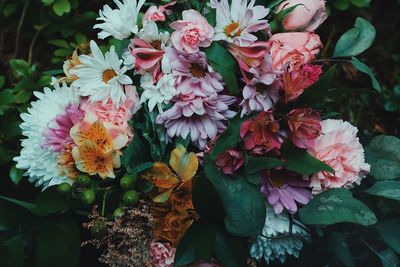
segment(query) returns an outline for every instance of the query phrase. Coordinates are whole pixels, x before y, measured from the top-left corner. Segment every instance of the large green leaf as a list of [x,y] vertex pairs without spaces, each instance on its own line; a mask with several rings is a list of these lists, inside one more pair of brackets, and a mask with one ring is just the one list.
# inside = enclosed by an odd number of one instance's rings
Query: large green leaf
[[71,217],[63,217],[57,222],[43,222],[38,235],[36,247],[36,260],[37,266],[47,266],[70,267],[78,265],[80,246],[80,231],[78,223]]
[[386,198],[395,200],[400,201],[400,181],[392,181],[388,180],[386,181],[380,181],[376,182],[373,186],[366,191],[369,194]]
[[227,149],[235,147],[241,140],[240,133],[240,128],[243,122],[243,118],[242,120],[239,116],[231,120],[229,126],[220,136],[214,146],[212,151],[210,155],[211,159],[215,160],[219,154],[220,154],[226,151]]
[[45,213],[38,208],[35,204],[19,200],[2,196],[0,196],[0,200],[2,200],[19,206],[26,209],[34,214],[41,215],[45,215]]
[[136,169],[136,167],[141,165],[143,163],[148,162],[146,158],[145,158],[147,150],[140,137],[138,137],[140,136],[135,134],[135,137],[125,150],[123,154],[121,159],[123,167],[130,173],[135,173]]
[[286,167],[287,169],[304,175],[310,175],[322,171],[326,171],[334,174],[334,170],[331,167],[324,163],[320,161],[314,157],[304,149],[297,148],[293,144],[287,143],[282,146],[281,152],[283,156],[287,159]]
[[252,174],[257,172],[263,170],[284,166],[284,163],[280,160],[275,158],[267,157],[249,157],[246,162],[245,171],[246,175]]
[[205,49],[204,50],[207,56],[207,58],[210,64],[223,78],[225,83],[229,90],[232,95],[237,95],[239,92],[239,87],[238,82],[236,76],[237,69],[237,65],[236,61],[232,55],[228,52],[224,46],[217,42],[213,42],[211,46]]
[[248,249],[246,243],[242,239],[232,235],[228,233],[223,229],[219,229],[216,236],[215,247],[215,255],[218,260],[225,266],[234,267],[247,267]]
[[299,210],[300,219],[306,224],[317,225],[329,225],[344,222],[366,225],[376,224],[377,220],[373,212],[363,203],[352,196],[351,192],[345,189],[338,188],[326,191],[319,194],[315,197],[304,207]]
[[329,234],[327,241],[327,245],[328,249],[332,251],[335,255],[345,267],[355,267],[352,257],[350,248],[342,234],[338,232],[333,232]]
[[54,213],[66,210],[70,208],[70,202],[57,191],[57,186],[53,186],[48,188],[44,191],[40,193],[36,200],[36,202],[37,208],[46,213]]
[[265,222],[265,200],[259,191],[259,188],[247,182],[242,176],[238,176],[235,178],[222,174],[214,164],[210,158],[206,157],[204,161],[204,171],[206,176],[211,182],[218,192],[224,206],[226,214],[224,221],[227,231],[238,236],[255,236],[261,233]]
[[374,26],[364,19],[360,17],[358,17],[353,28],[349,30],[341,36],[336,45],[333,57],[351,57],[359,55],[370,47],[375,39],[376,33]]
[[195,221],[187,231],[178,246],[175,256],[174,266],[181,266],[185,265],[190,264],[199,259],[208,260],[212,258],[214,250],[214,246],[216,234],[218,228],[216,224],[212,222],[204,220]]
[[400,219],[398,218],[390,218],[379,222],[377,225],[377,229],[380,235],[387,245],[392,248],[395,252],[400,254]]
[[13,237],[0,244],[0,266],[3,266],[8,267],[6,266],[15,267],[22,267],[24,262],[24,255],[23,240],[21,235],[17,235]]
[[388,179],[395,179],[400,177],[400,139],[393,136],[386,136],[382,135],[374,138],[367,146],[365,150],[366,157],[366,161],[371,165],[371,169],[370,173],[375,179],[379,179],[383,180]]
[[53,5],[53,10],[58,16],[62,16],[65,13],[69,13],[71,10],[71,5],[70,0],[55,0],[55,3]]
[[366,74],[370,77],[373,88],[378,92],[381,92],[381,87],[374,74],[370,68],[364,63],[355,57],[353,57],[351,61],[351,62],[355,68],[361,72]]
[[399,260],[397,255],[390,249],[386,249],[378,253],[383,267],[399,267]]
[[201,217],[201,218],[205,218],[219,221],[223,220],[225,215],[223,207],[222,202],[216,190],[209,180],[203,176],[194,179],[192,194],[193,204],[196,211]]

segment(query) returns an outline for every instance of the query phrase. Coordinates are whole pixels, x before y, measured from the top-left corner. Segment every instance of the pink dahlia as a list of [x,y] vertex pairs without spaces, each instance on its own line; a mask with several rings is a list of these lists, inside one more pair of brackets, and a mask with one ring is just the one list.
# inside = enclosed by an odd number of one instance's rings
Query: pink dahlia
[[315,157],[333,168],[336,173],[320,172],[311,176],[311,186],[315,194],[319,193],[324,190],[332,188],[349,188],[354,184],[360,184],[365,175],[370,169],[370,165],[365,162],[364,154],[364,150],[357,136],[358,129],[349,123],[342,120],[337,120],[329,119],[321,122],[322,130],[322,134],[317,138],[315,143],[309,150]]
[[203,148],[206,144],[207,140],[215,138],[220,133],[226,129],[225,123],[230,118],[232,118],[237,114],[229,109],[229,105],[233,104],[236,100],[235,97],[224,95],[218,95],[215,93],[210,96],[204,97],[197,96],[193,93],[190,94],[180,94],[174,101],[174,105],[168,110],[158,116],[157,123],[161,124],[165,126],[169,137],[180,137],[185,138],[190,136],[192,142],[196,144],[199,148]]
[[151,259],[152,257],[151,266],[152,267],[172,267],[174,263],[174,259],[176,251],[176,249],[172,247],[173,246],[169,243],[163,243],[155,241],[152,241],[150,249]]
[[56,152],[60,153],[66,145],[70,145],[74,144],[73,140],[70,134],[71,128],[76,124],[80,122],[84,119],[84,112],[81,111],[77,105],[68,104],[65,108],[65,113],[57,115],[50,123],[47,129],[42,133],[45,137],[45,141],[43,144],[43,148],[49,148]]
[[277,87],[275,82],[277,81],[278,73],[272,69],[272,61],[270,55],[266,52],[264,59],[261,64],[258,68],[252,68],[248,71],[253,76],[251,80],[249,80],[247,84],[244,88],[242,93],[243,95],[243,100],[240,104],[242,108],[241,116],[252,113],[253,112],[266,111],[270,110],[279,99],[279,91]]
[[172,75],[177,77],[176,84],[177,93],[188,95],[192,94],[195,96],[205,97],[221,91],[224,89],[221,76],[208,65],[205,53],[202,52],[190,54],[181,53],[177,50],[173,48],[165,48],[166,56],[168,60]]
[[245,158],[244,154],[241,150],[231,148],[220,154],[217,158],[215,162],[216,165],[221,169],[224,174],[231,175],[233,174],[244,165]]
[[293,214],[297,212],[297,203],[305,205],[310,201],[311,197],[310,182],[305,180],[290,173],[282,171],[271,170],[262,174],[262,184],[261,191],[267,199],[269,204],[273,207],[275,214],[279,214],[285,209]]

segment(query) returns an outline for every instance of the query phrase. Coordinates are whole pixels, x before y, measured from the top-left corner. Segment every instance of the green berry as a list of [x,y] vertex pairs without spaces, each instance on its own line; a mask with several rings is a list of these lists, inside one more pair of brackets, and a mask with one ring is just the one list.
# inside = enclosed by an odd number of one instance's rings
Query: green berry
[[120,185],[122,189],[127,190],[133,188],[134,185],[136,181],[136,176],[137,175],[133,176],[127,174],[123,176],[120,181]]
[[113,215],[114,217],[118,217],[122,216],[123,212],[123,209],[122,208],[118,208],[114,210]]
[[66,196],[70,194],[72,190],[72,188],[70,184],[68,183],[62,183],[57,186],[57,190],[59,193],[60,194]]
[[84,204],[91,205],[95,202],[96,196],[95,192],[93,190],[89,189],[88,189],[84,191],[83,192],[81,198],[81,199]]
[[86,175],[81,174],[81,175],[78,176],[77,180],[77,184],[81,186],[86,187],[90,185],[91,181],[90,177]]
[[140,197],[137,191],[133,190],[129,190],[123,194],[122,200],[124,204],[128,206],[132,206],[138,203],[140,198]]

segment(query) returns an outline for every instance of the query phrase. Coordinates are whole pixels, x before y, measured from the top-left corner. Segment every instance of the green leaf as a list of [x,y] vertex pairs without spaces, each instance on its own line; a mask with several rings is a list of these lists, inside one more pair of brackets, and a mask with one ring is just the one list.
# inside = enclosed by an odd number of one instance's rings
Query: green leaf
[[322,75],[318,81],[311,86],[305,90],[298,100],[300,103],[304,103],[311,104],[318,102],[325,98],[328,94],[332,93],[333,89],[332,85],[332,81],[336,73],[337,67],[337,65],[334,65],[327,71]]
[[376,227],[380,235],[387,245],[395,251],[395,252],[400,254],[400,220],[397,216],[397,218],[393,218],[387,219],[384,220],[379,222]]
[[353,28],[349,30],[341,36],[336,45],[333,57],[351,57],[359,55],[370,47],[375,39],[376,33],[374,26],[364,19],[360,17],[358,17]]
[[78,265],[80,246],[80,231],[78,223],[71,217],[65,217],[54,223],[50,222],[43,222],[38,235],[36,247],[36,260],[37,266],[50,266],[65,267],[76,266]]
[[355,68],[361,72],[366,74],[370,77],[373,88],[378,92],[381,92],[381,87],[374,74],[372,71],[366,64],[354,57],[353,57],[351,61],[351,62]]
[[127,172],[131,174],[137,172],[137,171],[136,167],[147,161],[144,159],[146,153],[143,153],[147,150],[146,149],[139,136],[135,132],[135,137],[125,150],[122,156],[121,161],[123,166],[127,171]]
[[0,75],[0,89],[3,88],[3,87],[5,83],[5,77]]
[[0,106],[6,106],[14,104],[16,101],[16,100],[13,94],[13,90],[11,89],[0,90]]
[[287,169],[304,175],[310,175],[318,172],[323,171],[334,173],[334,171],[331,167],[312,156],[307,150],[298,148],[292,144],[287,143],[282,146],[281,152],[283,156],[287,159],[286,167]]
[[202,218],[210,219],[219,221],[223,220],[225,215],[223,205],[218,193],[210,181],[204,176],[201,176],[193,180],[195,181],[193,183],[192,198],[194,207],[196,211],[200,216]]
[[48,41],[48,43],[59,47],[62,48],[69,50],[71,50],[71,48],[67,41],[66,41],[62,39],[56,39],[58,40],[53,39],[53,40]]
[[387,180],[389,181],[380,181],[376,182],[373,186],[366,191],[366,193],[373,195],[382,197],[395,200],[400,201],[400,181],[391,181]]
[[55,213],[59,212],[64,211],[70,208],[70,202],[65,198],[59,194],[57,190],[57,186],[53,186],[48,188],[44,191],[40,193],[36,200],[36,202],[37,208],[46,213]]
[[29,64],[24,60],[17,59],[13,59],[11,60],[10,61],[10,65],[11,67],[17,75],[24,76],[30,75],[29,74]]
[[248,249],[246,243],[241,239],[235,236],[231,235],[223,229],[219,229],[216,236],[215,247],[215,255],[218,260],[225,266],[234,267],[247,267]]
[[241,140],[240,133],[240,128],[244,120],[238,116],[231,120],[229,126],[220,136],[215,144],[211,153],[210,154],[211,159],[215,160],[218,156],[220,154],[224,152],[228,149],[230,148],[234,148]]
[[383,267],[399,267],[399,260],[396,254],[390,249],[386,249],[383,251],[379,252],[379,256]]
[[371,1],[372,0],[350,0],[350,1],[354,6],[361,7],[365,7],[369,6],[369,5]]
[[245,171],[246,175],[255,173],[262,170],[265,170],[282,166],[286,165],[280,160],[275,158],[267,157],[249,157],[246,164]]
[[367,146],[365,150],[366,162],[371,165],[371,169],[370,173],[375,179],[384,180],[395,179],[400,177],[400,139],[393,136],[386,136],[382,135],[374,138]]
[[190,264],[199,259],[208,260],[212,259],[216,234],[218,228],[216,224],[212,222],[204,220],[200,220],[194,222],[186,232],[178,246],[175,256],[174,266],[181,266],[185,265]]
[[53,5],[53,10],[58,16],[62,16],[65,13],[69,13],[71,10],[71,5],[69,0],[55,0],[55,3]]
[[48,6],[52,4],[53,2],[54,4],[54,0],[41,0],[42,3],[46,6]]
[[336,0],[332,1],[332,3],[334,7],[335,8],[339,10],[347,10],[350,6],[350,4],[348,0]]
[[38,209],[36,205],[28,202],[22,201],[15,199],[3,196],[0,196],[0,200],[2,200],[24,208],[35,214],[40,215],[45,215],[45,213],[44,213]]
[[9,176],[12,182],[16,185],[18,185],[20,182],[23,176],[23,171],[19,169],[18,170],[14,164],[10,169]]
[[345,267],[355,267],[352,257],[350,248],[347,243],[344,237],[341,233],[336,232],[332,232],[331,234],[330,232],[328,239],[326,243],[328,247],[328,249],[332,251],[335,255]]
[[255,236],[261,233],[265,222],[265,200],[260,193],[259,188],[252,185],[245,180],[244,177],[238,176],[234,178],[225,175],[221,173],[210,158],[206,157],[204,161],[204,171],[206,176],[211,182],[217,191],[222,201],[226,215],[224,220],[226,228],[230,233],[239,236]]
[[366,225],[376,224],[377,220],[373,212],[363,203],[352,196],[351,192],[345,189],[337,188],[328,190],[319,194],[315,197],[304,207],[299,210],[300,219],[306,224],[316,225],[329,225],[344,222]]
[[224,46],[217,42],[213,42],[211,46],[203,50],[204,51],[210,64],[216,72],[217,71],[223,78],[225,83],[229,90],[230,94],[235,95],[239,94],[239,87],[238,82],[236,77],[237,69],[237,65],[236,61],[232,55],[228,52]]
[[[267,8],[271,9],[277,6],[283,2],[285,0],[270,0],[266,5]],[[261,4],[265,4],[264,0],[263,3],[259,3]]]
[[13,237],[0,244],[0,266],[20,267],[24,266],[24,253],[23,240],[21,235],[17,235]]

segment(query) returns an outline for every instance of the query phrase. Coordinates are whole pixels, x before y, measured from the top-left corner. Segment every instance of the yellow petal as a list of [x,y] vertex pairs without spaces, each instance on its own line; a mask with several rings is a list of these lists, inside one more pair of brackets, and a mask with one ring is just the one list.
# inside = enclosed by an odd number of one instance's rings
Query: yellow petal
[[169,190],[162,193],[153,198],[153,202],[158,203],[164,203],[169,199],[172,192],[172,188],[170,189]]
[[186,150],[182,145],[178,145],[171,153],[170,161],[170,165],[178,175],[180,179],[184,182],[188,181],[189,180],[194,177],[197,171],[198,167],[198,159],[196,155],[192,152],[188,154]]
[[167,165],[161,162],[155,162],[153,166],[153,167],[146,171],[142,174],[142,178],[143,178],[149,181],[159,188],[169,189],[172,188],[180,182],[180,181]]

